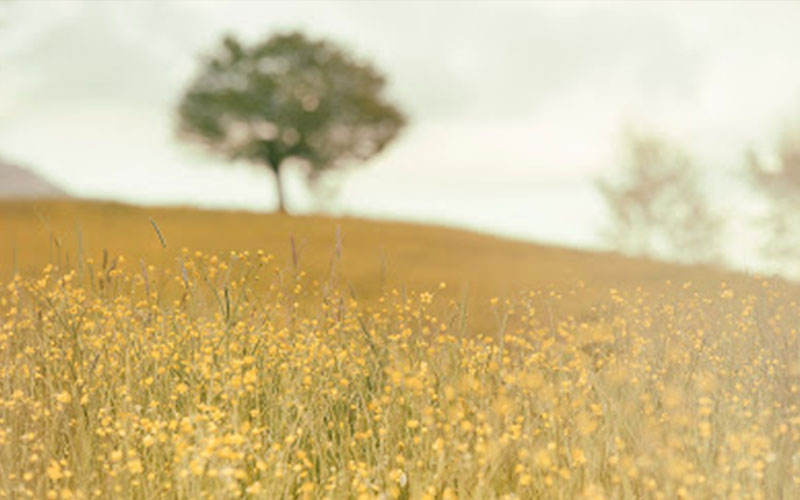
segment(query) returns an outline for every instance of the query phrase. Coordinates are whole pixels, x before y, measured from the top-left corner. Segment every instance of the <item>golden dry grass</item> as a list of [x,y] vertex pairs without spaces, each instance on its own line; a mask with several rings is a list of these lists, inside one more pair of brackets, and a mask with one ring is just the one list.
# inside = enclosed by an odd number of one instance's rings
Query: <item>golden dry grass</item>
[[[23,276],[38,273],[45,264],[75,265],[76,260],[93,259],[98,267],[105,256],[126,255],[130,269],[139,269],[140,261],[175,270],[180,250],[186,248],[209,253],[261,249],[275,256],[280,266],[293,267],[292,240],[298,267],[319,281],[327,281],[339,239],[341,251],[335,270],[345,286],[362,302],[370,303],[391,288],[421,291],[436,288],[441,281],[449,285],[443,295],[467,305],[470,324],[481,330],[493,327],[493,320],[482,312],[482,306],[492,297],[507,297],[523,289],[566,291],[574,289],[581,281],[585,286],[579,295],[570,295],[560,305],[563,313],[579,315],[591,314],[591,308],[607,298],[610,287],[622,290],[663,284],[667,280],[682,283],[691,279],[696,286],[716,286],[721,280],[738,281],[739,277],[704,268],[669,265],[607,253],[586,252],[526,243],[441,227],[356,219],[215,211],[175,208],[147,208],[111,203],[69,202],[0,202],[0,280],[9,279],[16,268]],[[164,250],[149,219],[156,221],[168,246]]]
[[[785,284],[602,255],[538,247],[438,228],[359,221],[132,208],[115,204],[5,204],[1,230],[14,236],[19,276],[5,280],[0,295],[0,493],[4,498],[395,498],[410,499],[797,498],[800,493],[800,309],[795,288]],[[467,322],[458,287],[469,281],[474,323]],[[69,243],[81,227],[85,256],[95,260],[79,264]],[[343,236],[341,261],[331,257],[336,225]],[[289,233],[302,249],[297,267],[290,256]],[[163,250],[147,217],[157,220],[168,246]],[[383,249],[388,270],[383,274],[374,248]],[[59,237],[51,257],[47,240]]]

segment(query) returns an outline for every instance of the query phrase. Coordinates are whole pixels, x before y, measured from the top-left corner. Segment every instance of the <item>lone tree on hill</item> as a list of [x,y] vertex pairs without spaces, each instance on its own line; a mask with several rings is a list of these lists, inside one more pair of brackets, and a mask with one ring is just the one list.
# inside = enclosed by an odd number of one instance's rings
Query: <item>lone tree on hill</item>
[[297,32],[277,35],[251,46],[246,46],[230,36],[225,36],[218,51],[204,60],[202,70],[189,87],[178,106],[178,136],[201,143],[211,150],[234,160],[242,159],[268,168],[275,174],[280,212],[286,212],[286,201],[281,179],[281,170],[288,159],[302,160],[308,180],[313,183],[327,172],[351,164],[366,161],[381,151],[395,138],[406,122],[404,114],[381,96],[387,79],[369,63],[357,60],[328,40],[312,40]]
[[712,262],[720,257],[720,241],[722,234],[722,221],[711,210],[699,186],[697,170],[687,153],[653,136],[628,134],[625,145],[627,160],[620,172],[620,178],[616,181],[600,180],[597,185],[609,208],[613,224],[606,236],[619,250],[636,255],[675,259],[686,262]]

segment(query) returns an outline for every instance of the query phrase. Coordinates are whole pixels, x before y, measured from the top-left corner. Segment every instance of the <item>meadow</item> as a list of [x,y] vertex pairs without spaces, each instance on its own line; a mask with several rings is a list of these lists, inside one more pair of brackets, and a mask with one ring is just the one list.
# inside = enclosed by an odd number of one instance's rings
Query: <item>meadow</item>
[[[626,258],[610,253],[586,252],[509,240],[450,228],[358,219],[200,210],[188,208],[139,207],[114,203],[74,201],[48,202],[0,202],[0,281],[8,281],[17,273],[27,277],[38,274],[45,265],[51,264],[85,273],[87,259],[96,271],[114,257],[125,255],[126,261],[120,265],[130,272],[140,272],[143,263],[175,272],[183,249],[226,255],[230,250],[270,253],[281,268],[300,269],[316,281],[327,282],[333,274],[360,302],[371,304],[393,288],[422,291],[444,282],[449,286],[439,294],[466,306],[467,321],[477,330],[494,329],[494,319],[483,307],[491,297],[510,297],[521,290],[550,290],[565,295],[556,313],[591,315],[591,308],[607,299],[609,288],[628,289],[662,283],[692,281],[696,287],[712,290],[725,280],[731,283],[748,282],[746,278],[702,267],[675,266],[639,259]],[[165,241],[163,246],[150,220],[155,222]],[[571,293],[580,283],[581,294]]]
[[0,360],[0,495],[5,498],[398,498],[407,499],[800,498],[800,350],[797,287],[776,280],[519,243],[450,229],[358,220],[141,208],[113,204],[16,202],[0,204]]

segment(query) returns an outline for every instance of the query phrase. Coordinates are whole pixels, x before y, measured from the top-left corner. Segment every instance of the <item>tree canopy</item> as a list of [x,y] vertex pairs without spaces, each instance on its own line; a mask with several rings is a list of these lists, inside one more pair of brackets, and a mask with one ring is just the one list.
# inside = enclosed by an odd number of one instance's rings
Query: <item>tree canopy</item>
[[249,47],[230,36],[225,36],[218,50],[204,60],[201,72],[188,87],[178,106],[178,131],[180,137],[202,143],[211,150],[233,160],[241,159],[264,166],[274,172],[278,187],[279,209],[285,212],[285,200],[280,177],[282,164],[289,159],[302,160],[309,180],[313,180],[332,170],[365,161],[382,151],[397,135],[406,123],[405,115],[382,96],[387,80],[375,67],[355,58],[328,40],[311,40],[299,32],[274,35]]
[[691,262],[709,262],[719,258],[722,221],[711,210],[699,186],[698,172],[688,153],[654,136],[628,133],[625,144],[626,160],[619,173],[619,177],[616,181],[599,180],[598,187],[606,202],[613,220],[613,224],[607,236],[614,246],[628,253],[653,257],[668,258]]
[[767,233],[767,238],[761,249],[761,253],[771,262],[781,265],[784,271],[797,272],[800,267],[800,124],[788,123],[783,129],[774,151],[770,155],[771,161],[750,151],[747,156],[746,171],[751,185],[765,197],[768,204],[767,215],[760,221],[760,225]]

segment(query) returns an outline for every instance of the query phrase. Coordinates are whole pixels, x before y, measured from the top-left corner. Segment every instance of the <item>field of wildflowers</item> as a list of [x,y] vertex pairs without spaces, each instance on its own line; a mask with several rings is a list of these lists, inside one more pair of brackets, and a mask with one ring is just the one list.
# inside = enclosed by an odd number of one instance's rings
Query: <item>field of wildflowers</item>
[[[116,256],[74,267],[53,266],[5,281],[0,296],[0,494],[4,498],[364,498],[434,499],[553,498],[800,498],[800,341],[800,309],[789,286],[756,280],[702,290],[687,282],[611,291],[579,316],[562,313],[558,303],[585,292],[580,282],[568,292],[543,289],[485,301],[472,310],[448,296],[445,282],[418,292],[391,288],[366,305],[340,280],[333,264],[328,279],[320,280],[261,251],[209,252],[182,250],[171,265],[134,264]],[[469,330],[467,313],[491,319],[491,327]]]
[[[580,317],[591,313],[590,308],[606,300],[609,288],[624,290],[663,284],[667,280],[682,283],[691,280],[699,290],[714,291],[722,280],[737,285],[739,277],[708,268],[679,266],[605,253],[573,250],[499,238],[450,228],[361,219],[202,210],[185,208],[141,207],[111,203],[74,200],[70,201],[0,201],[0,283],[11,279],[17,273],[27,278],[38,275],[47,263],[82,272],[89,257],[100,263],[122,254],[128,259],[118,269],[139,273],[142,261],[160,268],[174,269],[182,247],[217,255],[233,250],[263,251],[274,256],[276,265],[301,269],[311,278],[325,283],[331,277],[332,254],[336,254],[335,270],[340,284],[363,305],[373,305],[392,289],[421,291],[435,288],[442,280],[449,285],[437,295],[466,306],[466,323],[471,331],[487,331],[496,327],[496,318],[483,307],[493,297],[510,297],[521,290],[550,290],[564,295],[553,315],[570,314]],[[155,221],[165,241],[166,248],[153,230]],[[585,285],[578,294],[574,289],[578,281]]]

